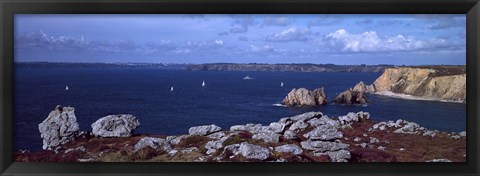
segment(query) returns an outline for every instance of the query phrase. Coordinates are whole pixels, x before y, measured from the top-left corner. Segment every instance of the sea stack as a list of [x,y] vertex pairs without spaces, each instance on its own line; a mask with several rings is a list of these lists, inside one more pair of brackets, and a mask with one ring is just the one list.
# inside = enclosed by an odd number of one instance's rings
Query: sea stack
[[282,102],[283,105],[292,106],[314,106],[325,105],[327,104],[327,100],[325,92],[323,87],[322,87],[311,91],[310,91],[304,88],[295,89],[295,88],[291,90]]
[[356,91],[355,91],[351,88],[341,93],[334,99],[334,103],[339,104],[367,104],[368,102],[368,100],[364,92]]
[[41,136],[43,140],[43,144],[42,148],[45,150],[54,150],[57,146],[65,144],[73,140],[75,136],[79,131],[79,125],[76,120],[76,118],[73,107],[64,107],[57,105],[55,109],[51,111],[47,118],[41,123],[38,125]]

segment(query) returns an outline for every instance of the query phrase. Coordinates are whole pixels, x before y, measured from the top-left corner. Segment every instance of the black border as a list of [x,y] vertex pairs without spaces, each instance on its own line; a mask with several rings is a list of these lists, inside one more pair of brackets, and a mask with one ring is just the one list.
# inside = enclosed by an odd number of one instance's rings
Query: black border
[[[1,59],[0,64],[0,96],[1,100],[0,107],[0,174],[5,175],[151,175],[320,175],[430,175],[479,175],[479,136],[480,132],[479,115],[479,62],[480,6],[477,0],[255,0],[141,0],[137,1],[133,0],[83,0],[0,0],[1,25],[0,48]],[[58,14],[66,13],[71,14],[147,14],[151,13],[166,14],[291,14],[304,14],[313,13],[328,14],[332,13],[359,14],[406,14],[410,13],[423,14],[467,14],[467,121],[467,163],[461,163],[315,163],[23,163],[13,162],[13,30],[13,16],[18,13],[43,14],[41,13]]]

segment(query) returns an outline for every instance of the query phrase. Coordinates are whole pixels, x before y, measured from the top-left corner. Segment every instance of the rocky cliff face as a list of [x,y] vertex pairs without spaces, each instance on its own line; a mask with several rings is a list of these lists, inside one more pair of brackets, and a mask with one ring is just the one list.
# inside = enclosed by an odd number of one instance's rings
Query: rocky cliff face
[[304,88],[294,89],[288,94],[282,102],[283,105],[292,106],[312,106],[323,105],[327,104],[326,94],[325,94],[323,86],[322,88],[319,88],[312,91],[310,91]]
[[465,102],[466,98],[466,77],[465,70],[457,66],[444,66],[442,67],[421,67],[423,68],[415,67],[389,68],[388,67],[380,77],[376,79],[372,85],[366,85],[362,82],[361,82],[355,86],[354,90],[358,91],[362,91],[366,93],[376,93],[381,94],[392,93],[409,95],[421,99],[436,100],[460,102]]

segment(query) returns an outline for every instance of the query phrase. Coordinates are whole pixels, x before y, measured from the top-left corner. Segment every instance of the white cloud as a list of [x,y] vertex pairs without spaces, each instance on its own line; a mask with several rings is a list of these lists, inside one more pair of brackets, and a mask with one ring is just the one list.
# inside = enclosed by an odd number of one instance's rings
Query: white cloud
[[420,40],[416,39],[412,36],[405,36],[400,34],[392,37],[382,37],[378,35],[376,31],[369,31],[358,34],[352,34],[344,29],[340,29],[336,31],[331,33],[330,33],[323,38],[321,42],[322,46],[334,51],[351,52],[374,52],[397,51],[404,51],[427,50],[437,50],[441,49],[454,50],[461,48],[461,44],[455,44],[447,42],[445,39],[435,38],[430,39],[426,40]]
[[267,41],[280,42],[299,41],[306,41],[307,39],[307,35],[311,34],[310,30],[306,29],[298,29],[294,27],[292,27],[290,28],[285,30],[281,32],[270,35],[269,34],[266,38]]
[[222,40],[215,40],[214,43],[220,45],[224,45],[224,41]]

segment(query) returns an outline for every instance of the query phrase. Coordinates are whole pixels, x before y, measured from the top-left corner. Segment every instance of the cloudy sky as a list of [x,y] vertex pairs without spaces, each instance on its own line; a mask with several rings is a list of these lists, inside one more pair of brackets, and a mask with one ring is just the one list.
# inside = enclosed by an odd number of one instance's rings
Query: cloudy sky
[[441,64],[466,64],[465,44],[466,26],[465,15],[15,15],[15,61],[84,62],[177,63],[207,63],[224,62],[247,63],[315,63],[351,64],[389,64],[404,65]]

